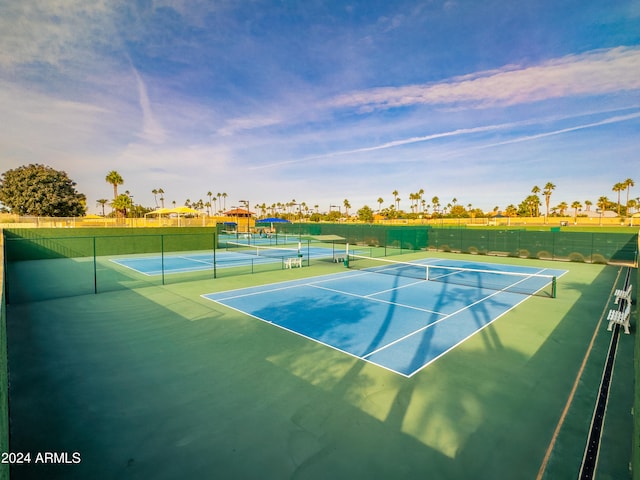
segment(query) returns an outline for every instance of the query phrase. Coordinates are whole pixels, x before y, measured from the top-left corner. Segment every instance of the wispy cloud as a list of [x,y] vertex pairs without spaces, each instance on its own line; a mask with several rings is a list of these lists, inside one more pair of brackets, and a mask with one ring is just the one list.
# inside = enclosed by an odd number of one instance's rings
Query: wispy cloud
[[[374,145],[353,149],[332,151],[327,153],[301,158],[269,163],[247,168],[251,170],[257,170],[307,162],[313,160],[324,159],[372,152],[443,139],[470,136],[478,134],[502,131],[507,132],[512,132],[522,127],[530,127],[546,123],[550,121],[555,122],[573,118],[564,116],[551,119],[533,119],[481,126],[470,128],[464,128],[421,136],[415,136]],[[471,149],[483,149],[522,142],[533,141],[538,139],[606,125],[628,121],[640,118],[640,112],[623,115],[618,115],[594,122],[584,123],[570,127],[528,135],[518,136],[505,141],[476,145],[472,147],[454,148],[445,156],[449,157]]]
[[540,65],[522,68],[511,65],[498,70],[476,73],[441,83],[379,88],[354,92],[338,96],[327,104],[334,108],[358,108],[361,112],[426,104],[450,107],[460,105],[471,108],[501,107],[562,97],[585,95],[596,95],[640,89],[640,48],[619,47],[614,49],[594,51],[579,55],[573,55],[549,61]]
[[240,131],[266,127],[278,124],[282,122],[281,118],[277,116],[265,116],[257,115],[259,116],[242,117],[234,118],[227,120],[225,125],[217,132],[223,136],[227,136],[232,135]]
[[156,118],[153,112],[147,91],[146,85],[136,68],[132,66],[133,73],[136,79],[140,106],[142,114],[142,139],[156,143],[162,143],[165,139],[165,132],[164,130]]
[[640,118],[640,112],[626,115],[615,116],[599,121],[556,130],[532,135],[523,136],[500,142],[483,145],[477,148],[487,148],[536,140],[542,138],[564,134],[585,129],[623,122]]
[[3,2],[2,8],[3,12],[0,18],[0,66],[7,67],[35,62],[58,66],[67,61],[77,62],[79,58],[85,59],[91,52],[96,41],[108,38],[113,42],[115,29],[110,14],[111,9],[108,0],[99,0],[88,2],[81,0],[50,0],[45,2],[13,1]]

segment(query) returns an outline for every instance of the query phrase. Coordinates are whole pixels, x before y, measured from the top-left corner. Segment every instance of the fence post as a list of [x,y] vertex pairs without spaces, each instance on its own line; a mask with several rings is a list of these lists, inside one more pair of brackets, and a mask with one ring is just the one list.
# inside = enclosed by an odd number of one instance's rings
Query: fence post
[[97,237],[93,236],[93,259],[94,279],[94,294],[98,294],[97,285],[97,271],[96,250],[96,238]]

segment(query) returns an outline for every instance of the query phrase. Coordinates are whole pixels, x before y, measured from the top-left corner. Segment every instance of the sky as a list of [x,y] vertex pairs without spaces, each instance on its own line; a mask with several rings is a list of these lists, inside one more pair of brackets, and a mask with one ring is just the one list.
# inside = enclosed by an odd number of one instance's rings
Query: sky
[[0,0],[0,172],[35,162],[65,171],[87,197],[88,210],[98,214],[97,199],[112,199],[113,189],[104,179],[110,170],[119,171],[135,203],[154,208],[153,189],[163,188],[166,206],[207,198],[207,193],[226,193],[225,206],[266,204],[296,202],[324,211],[347,200],[353,209],[393,205],[397,190],[401,209],[409,210],[409,195],[423,189],[428,204],[435,195],[443,206],[453,201],[485,210],[521,203],[534,186],[556,185],[550,204],[618,197],[612,186],[631,177],[637,185],[630,189],[631,199],[640,195],[640,0],[422,0],[324,0]]

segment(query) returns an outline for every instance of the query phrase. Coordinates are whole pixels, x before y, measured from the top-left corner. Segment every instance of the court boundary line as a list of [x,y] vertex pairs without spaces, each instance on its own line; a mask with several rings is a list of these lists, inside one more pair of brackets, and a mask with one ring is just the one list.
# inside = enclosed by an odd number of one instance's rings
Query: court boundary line
[[406,378],[410,378],[407,375],[380,364],[374,362],[330,344],[324,342],[320,340],[306,335],[281,325],[265,319],[253,314],[225,304],[218,301],[206,298],[209,300],[222,306],[256,319],[262,322],[281,329],[297,336],[324,346],[351,357],[357,360],[362,360],[369,364],[383,369],[394,374],[400,375]]
[[[434,311],[400,303],[386,300],[373,298],[349,292],[342,291],[316,285],[311,284],[304,286],[309,286],[313,288],[317,288],[323,290],[331,291],[337,293],[380,303],[383,303],[396,306],[433,314],[444,316],[448,315],[447,314]],[[415,285],[420,282],[417,282],[410,285]],[[390,289],[386,291],[394,290],[395,289]],[[404,288],[404,286],[396,288]]]

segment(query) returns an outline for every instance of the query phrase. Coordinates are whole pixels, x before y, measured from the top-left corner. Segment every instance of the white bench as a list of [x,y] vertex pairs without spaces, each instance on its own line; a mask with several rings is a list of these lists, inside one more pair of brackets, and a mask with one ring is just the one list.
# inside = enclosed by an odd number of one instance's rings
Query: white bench
[[625,300],[630,303],[631,302],[632,288],[632,284],[631,286],[630,284],[626,290],[620,289],[615,290],[614,294],[616,298],[614,303],[619,305],[619,300]]
[[296,267],[302,268],[302,257],[290,257],[292,258],[287,258],[285,261],[285,268],[290,269]]
[[607,320],[609,321],[608,330],[611,331],[614,324],[618,324],[624,327],[625,331],[625,334],[629,334],[629,324],[631,308],[631,303],[627,302],[625,309],[623,311],[617,310],[610,310],[608,314]]

